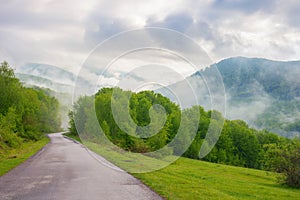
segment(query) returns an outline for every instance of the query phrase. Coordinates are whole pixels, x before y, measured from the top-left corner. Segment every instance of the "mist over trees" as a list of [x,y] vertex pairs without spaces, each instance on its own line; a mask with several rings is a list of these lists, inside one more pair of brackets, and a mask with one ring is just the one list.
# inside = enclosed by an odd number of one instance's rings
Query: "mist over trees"
[[39,140],[44,134],[60,130],[60,119],[58,114],[59,104],[55,98],[49,96],[41,89],[25,88],[15,76],[14,71],[7,62],[0,63],[0,152],[6,149],[13,148],[17,148],[21,146],[22,142]]
[[[244,119],[253,127],[260,129],[266,129],[282,136],[291,138],[299,136],[300,132],[296,129],[290,128],[291,124],[299,124],[300,112],[300,103],[299,99],[300,95],[300,84],[299,80],[300,72],[300,62],[296,61],[286,62],[274,61],[258,58],[250,58],[239,57],[226,59],[218,63],[217,66],[223,78],[224,84],[229,97],[228,104],[228,115],[232,118]],[[243,110],[247,110],[249,114],[243,115]]]

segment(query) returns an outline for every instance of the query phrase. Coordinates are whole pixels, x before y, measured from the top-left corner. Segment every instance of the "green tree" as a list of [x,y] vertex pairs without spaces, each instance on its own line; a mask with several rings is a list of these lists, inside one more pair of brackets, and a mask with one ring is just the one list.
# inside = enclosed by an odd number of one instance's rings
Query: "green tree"
[[300,142],[296,140],[295,141],[291,141],[287,143],[286,142],[282,143],[278,146],[279,145],[271,144],[265,145],[266,152],[265,157],[265,168],[279,173],[278,180],[283,183],[293,187],[297,187],[300,188]]
[[22,142],[26,142],[28,140],[38,140],[46,132],[57,131],[60,127],[60,121],[58,117],[58,101],[54,98],[46,95],[44,91],[40,89],[25,88],[15,76],[13,70],[6,61],[0,64],[0,130],[1,128],[0,144],[3,149],[6,146],[10,148],[17,148]]

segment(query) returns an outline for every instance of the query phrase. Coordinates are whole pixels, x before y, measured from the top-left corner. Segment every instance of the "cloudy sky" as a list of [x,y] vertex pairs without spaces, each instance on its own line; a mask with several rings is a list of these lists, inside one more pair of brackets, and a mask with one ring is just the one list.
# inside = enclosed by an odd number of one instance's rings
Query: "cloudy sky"
[[146,27],[162,27],[176,30],[189,36],[199,44],[215,62],[225,58],[234,56],[263,57],[276,60],[300,60],[300,3],[296,0],[186,0],[174,0],[170,1],[158,0],[145,1],[135,0],[116,0],[112,1],[104,0],[86,0],[82,1],[70,0],[0,0],[0,60],[6,60],[16,68],[28,62],[34,62],[54,65],[76,72],[90,52],[99,43],[113,35],[123,31]]

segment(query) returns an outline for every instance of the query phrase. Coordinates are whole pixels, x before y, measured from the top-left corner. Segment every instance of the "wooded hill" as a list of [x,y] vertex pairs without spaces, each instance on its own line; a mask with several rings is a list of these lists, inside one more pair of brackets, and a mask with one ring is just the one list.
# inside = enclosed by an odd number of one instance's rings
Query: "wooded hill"
[[42,89],[38,89],[26,88],[20,83],[19,79],[15,78],[14,71],[6,61],[0,64],[0,156],[3,156],[7,150],[21,147],[23,142],[30,141],[37,141],[46,133],[56,132],[56,131],[60,130],[59,105],[58,101],[53,97],[48,96]]

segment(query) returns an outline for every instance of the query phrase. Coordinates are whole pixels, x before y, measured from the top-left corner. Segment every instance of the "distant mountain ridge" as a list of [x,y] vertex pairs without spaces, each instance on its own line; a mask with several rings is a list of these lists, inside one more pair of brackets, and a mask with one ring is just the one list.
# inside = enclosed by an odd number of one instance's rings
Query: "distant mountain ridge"
[[[51,90],[46,90],[50,95],[55,97],[59,100],[60,104],[60,111],[62,122],[62,127],[67,130],[68,124],[68,115],[67,117],[68,112],[71,108],[72,104],[72,94],[74,89],[74,85],[76,80],[76,75],[61,68],[55,66],[44,64],[33,63],[29,63],[24,65],[17,69],[15,75],[25,86],[29,87],[33,87],[46,88]],[[78,80],[80,81],[85,82],[84,80]]]
[[[215,65],[220,73],[225,87],[227,99],[227,110],[226,108],[227,117],[231,119],[240,119],[244,120],[252,126],[261,129],[265,128],[284,136],[291,137],[300,136],[300,129],[295,129],[295,127],[300,127],[300,61],[291,61],[289,62],[275,61],[259,58],[234,57],[220,61]],[[197,96],[200,102],[199,104],[203,106],[207,109],[210,109],[209,104],[209,94],[205,87],[202,77],[210,77],[213,69],[211,66],[195,73],[186,79],[191,83],[191,85],[197,92]],[[181,82],[177,82],[169,87],[180,94],[182,89]],[[193,106],[186,101],[185,107]],[[293,129],[289,128],[293,124]]]
[[45,78],[38,76],[27,74],[20,73],[16,73],[16,77],[20,79],[25,85],[29,87],[34,86],[38,86],[42,88],[48,88],[58,92],[68,93],[72,93],[73,89],[73,85],[69,84],[59,83],[53,81],[53,80],[46,78]]
[[26,85],[31,86],[35,86],[48,88],[56,92],[72,94],[74,89],[75,83],[89,86],[90,84],[89,82],[81,77],[77,77],[74,73],[67,71],[59,67],[51,65],[36,63],[28,63],[16,69],[16,77],[20,79]]
[[298,78],[300,74],[300,61],[291,61],[289,62],[275,61],[259,58],[253,58],[237,57],[223,60],[216,64],[219,71],[222,76],[226,89],[231,93],[235,94],[234,98],[245,98],[249,97],[253,95],[253,84],[259,84],[262,88],[265,93],[269,95],[278,100],[292,100],[296,98],[300,97],[300,79]]
[[16,73],[38,76],[38,77],[48,79],[54,82],[63,84],[68,85],[73,85],[76,79],[76,75],[70,72],[58,67],[51,65],[36,63],[28,63],[18,68],[17,67]]

